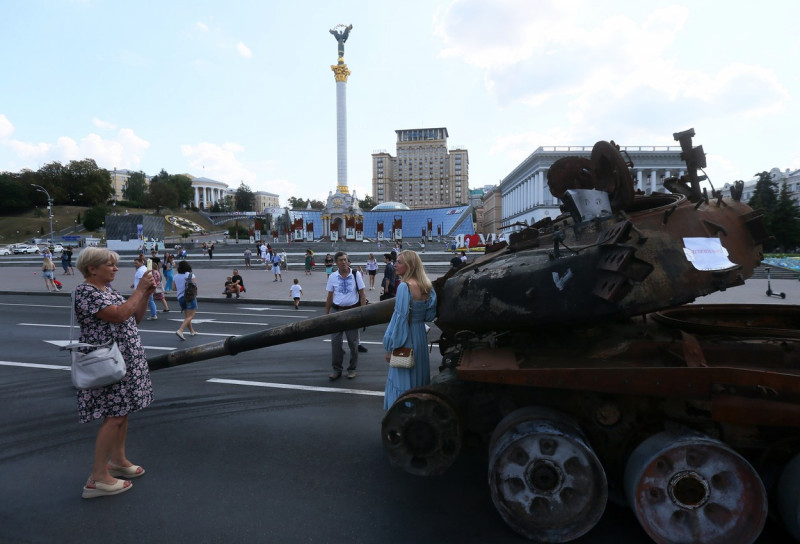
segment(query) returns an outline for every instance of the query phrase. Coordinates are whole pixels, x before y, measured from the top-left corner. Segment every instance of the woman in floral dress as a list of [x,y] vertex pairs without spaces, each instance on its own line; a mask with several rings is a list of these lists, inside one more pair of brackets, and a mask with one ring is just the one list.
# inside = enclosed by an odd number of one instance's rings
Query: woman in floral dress
[[86,498],[114,495],[131,489],[132,483],[117,477],[130,479],[143,475],[146,470],[127,459],[125,448],[129,414],[148,406],[153,400],[152,386],[144,350],[140,340],[137,325],[144,316],[150,296],[156,288],[151,272],[146,272],[128,301],[109,284],[115,279],[119,257],[117,253],[104,248],[88,247],[80,253],[76,266],[85,278],[85,282],[77,286],[74,295],[74,309],[80,329],[79,342],[98,345],[112,339],[116,341],[126,363],[127,371],[122,381],[108,386],[77,391],[77,399],[80,423],[103,419],[94,446],[94,460],[91,473],[81,495]]

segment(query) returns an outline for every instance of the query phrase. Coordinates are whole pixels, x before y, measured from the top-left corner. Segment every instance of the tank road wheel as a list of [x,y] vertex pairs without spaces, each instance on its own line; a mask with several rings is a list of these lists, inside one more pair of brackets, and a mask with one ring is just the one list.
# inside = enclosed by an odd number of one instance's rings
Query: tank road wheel
[[499,423],[492,436],[489,452],[489,484],[493,503],[506,523],[519,534],[539,542],[564,542],[576,539],[594,527],[604,512],[608,494],[606,477],[600,461],[586,441],[577,424],[564,414],[544,408],[526,407],[511,413]]
[[797,492],[800,487],[800,454],[798,454],[788,463],[782,472],[778,486],[777,496],[777,500],[780,513],[784,526],[791,535],[800,542],[800,493]]
[[441,474],[450,467],[460,452],[463,428],[460,416],[453,403],[441,395],[426,389],[412,389],[399,397],[387,412],[382,422],[382,439],[384,447],[389,455],[391,464],[415,475],[430,475]]
[[627,499],[642,526],[652,539],[661,544],[674,543],[732,544],[753,542],[762,531],[767,516],[767,499],[764,486],[755,470],[744,458],[721,442],[691,430],[662,432],[647,439],[634,450],[625,468],[624,485]]

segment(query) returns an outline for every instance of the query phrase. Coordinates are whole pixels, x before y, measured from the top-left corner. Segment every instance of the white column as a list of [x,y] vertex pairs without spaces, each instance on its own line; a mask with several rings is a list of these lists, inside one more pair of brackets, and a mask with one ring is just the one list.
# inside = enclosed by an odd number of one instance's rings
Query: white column
[[336,81],[337,112],[337,171],[338,185],[347,186],[347,129],[346,106],[346,81]]
[[194,188],[193,186],[194,194],[194,202],[195,208],[199,208],[199,187],[195,186]]
[[545,191],[544,187],[545,185],[543,173],[539,172],[536,177],[536,190],[535,201],[537,205],[543,203],[545,199]]
[[650,177],[650,193],[652,193],[656,191],[657,175],[656,170],[651,170]]
[[637,189],[642,191],[644,190],[643,181],[643,174],[642,170],[637,170]]

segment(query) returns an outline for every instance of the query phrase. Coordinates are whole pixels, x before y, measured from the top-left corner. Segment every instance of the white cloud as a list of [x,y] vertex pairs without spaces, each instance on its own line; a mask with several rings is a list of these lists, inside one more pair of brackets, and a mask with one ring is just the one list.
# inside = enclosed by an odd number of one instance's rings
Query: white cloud
[[107,122],[101,120],[97,118],[92,118],[92,122],[96,127],[107,130],[112,130],[116,128],[114,124]]
[[[592,4],[578,0],[496,0],[489,4],[480,0],[454,0],[436,15],[435,32],[442,42],[441,57],[459,60],[483,71],[485,85],[500,107],[519,119],[530,118],[535,126],[556,128],[531,132],[526,129],[509,130],[490,148],[490,154],[521,161],[540,145],[591,145],[599,139],[614,139],[621,145],[673,145],[672,132],[696,126],[702,135],[709,133],[703,127],[732,125],[757,118],[760,125],[777,119],[791,107],[791,93],[767,59],[744,62],[725,57],[703,56],[686,30],[690,21],[695,27],[703,16],[693,4],[626,9],[624,3],[611,0],[601,12]],[[730,165],[719,164],[724,173],[730,172]]]
[[517,161],[521,161],[528,157],[535,149],[543,145],[551,146],[574,145],[577,136],[561,128],[554,127],[544,132],[530,131],[525,133],[509,134],[499,137],[493,146],[489,149],[489,155],[501,155],[509,157]]
[[9,121],[5,115],[0,114],[0,139],[4,139],[9,137],[14,131],[14,127],[10,121]]
[[[120,129],[115,137],[109,138],[104,138],[97,134],[91,133],[79,140],[66,136],[58,137],[55,143],[43,142],[29,142],[15,139],[2,141],[1,145],[7,146],[28,168],[37,169],[43,164],[55,161],[66,163],[72,160],[80,160],[92,157],[101,168],[127,168],[132,169],[138,166],[141,162],[143,154],[150,145],[147,141],[139,137],[130,129]],[[2,131],[4,117],[0,115],[0,131]]]
[[207,142],[202,142],[195,145],[185,144],[180,146],[181,154],[188,159],[188,164],[190,171],[195,172],[198,177],[205,177],[223,182],[232,187],[238,187],[242,181],[250,186],[257,178],[255,173],[243,165],[236,155],[243,152],[244,148],[240,145],[235,143],[226,143],[219,145]]
[[209,27],[205,24],[202,22],[197,22],[196,25],[197,28],[202,31],[208,31]]
[[244,43],[240,41],[237,45],[236,48],[240,56],[241,56],[248,59],[252,58],[252,52]]

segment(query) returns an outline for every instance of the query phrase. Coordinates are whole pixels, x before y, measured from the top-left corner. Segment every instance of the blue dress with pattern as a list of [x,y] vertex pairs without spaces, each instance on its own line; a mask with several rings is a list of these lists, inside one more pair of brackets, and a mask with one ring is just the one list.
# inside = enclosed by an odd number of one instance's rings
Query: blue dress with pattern
[[108,386],[91,389],[77,390],[77,397],[80,422],[87,422],[109,416],[120,417],[139,410],[149,405],[153,400],[153,391],[147,362],[134,315],[121,323],[115,324],[113,330],[111,323],[96,317],[96,313],[108,306],[123,304],[126,299],[109,285],[104,292],[87,282],[77,285],[75,292],[75,305],[76,321],[80,329],[79,342],[98,345],[106,342],[111,338],[115,339],[126,363],[126,376],[119,382]]
[[[415,366],[410,369],[396,368],[390,367],[385,388],[384,409],[388,409],[402,393],[412,388],[424,386],[430,382],[430,371],[427,334],[425,330],[425,323],[436,318],[436,292],[431,291],[427,300],[412,300],[409,306],[410,292],[407,285],[404,281],[397,289],[395,300],[395,309],[383,339],[383,348],[388,352],[401,347],[413,347],[415,360]],[[411,321],[409,325],[409,308],[411,312]]]

